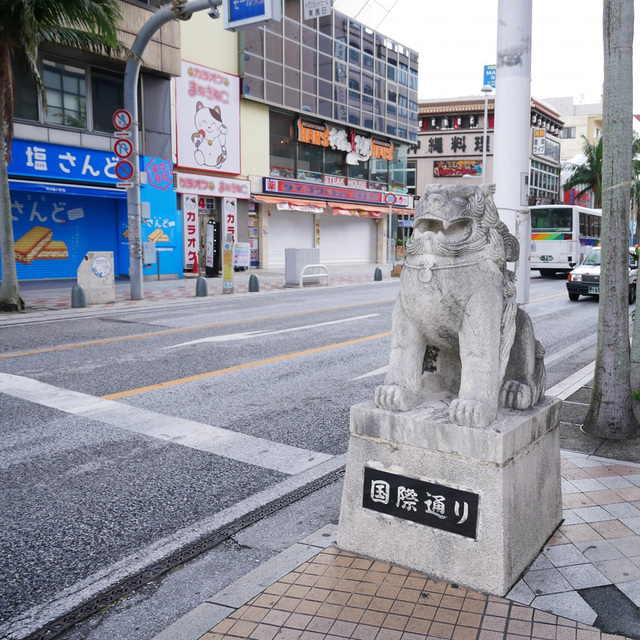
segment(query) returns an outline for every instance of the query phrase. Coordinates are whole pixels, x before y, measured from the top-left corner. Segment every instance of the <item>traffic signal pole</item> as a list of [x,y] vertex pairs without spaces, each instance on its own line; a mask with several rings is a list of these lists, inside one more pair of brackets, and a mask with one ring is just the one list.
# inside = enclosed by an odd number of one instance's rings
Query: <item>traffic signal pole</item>
[[129,270],[131,293],[131,299],[136,300],[143,299],[143,274],[141,224],[139,153],[140,146],[138,90],[139,75],[143,54],[153,35],[165,24],[175,19],[188,20],[194,13],[207,9],[211,18],[217,18],[219,14],[217,8],[222,4],[222,0],[174,0],[171,4],[165,5],[148,20],[140,30],[131,48],[131,54],[126,64],[124,83],[124,108],[132,115],[132,122],[130,127],[133,150],[131,161],[133,165],[132,186],[127,189],[127,213],[129,237]]

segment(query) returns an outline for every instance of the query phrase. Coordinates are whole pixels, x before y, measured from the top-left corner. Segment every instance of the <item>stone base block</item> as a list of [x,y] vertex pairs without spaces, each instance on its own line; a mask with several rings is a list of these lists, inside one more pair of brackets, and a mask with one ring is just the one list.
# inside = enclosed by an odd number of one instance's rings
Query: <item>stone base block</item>
[[561,522],[562,515],[558,427],[561,402],[547,397],[537,407],[525,412],[503,409],[495,422],[485,429],[466,428],[449,422],[447,404],[435,401],[428,406],[406,413],[383,411],[370,402],[353,406],[351,410],[351,431],[337,540],[338,546],[342,549],[409,568],[480,591],[505,596]]

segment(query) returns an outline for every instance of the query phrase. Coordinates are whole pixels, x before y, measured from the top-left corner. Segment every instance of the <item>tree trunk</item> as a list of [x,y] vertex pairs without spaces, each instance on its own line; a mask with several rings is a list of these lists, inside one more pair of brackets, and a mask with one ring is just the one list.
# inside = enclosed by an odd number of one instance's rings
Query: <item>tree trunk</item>
[[[0,250],[2,265],[2,281],[0,287],[0,311],[22,311],[25,306],[20,294],[15,260],[14,241],[8,176],[7,157],[4,148],[0,148]],[[0,114],[4,114],[4,93],[0,90]]]
[[593,394],[583,429],[596,437],[614,439],[626,439],[640,436],[640,428],[634,414],[631,394],[628,293],[628,232],[631,168],[632,126],[632,56],[634,9],[632,0],[604,0],[603,24],[604,36],[604,74],[602,198],[603,212],[602,255],[597,351]]

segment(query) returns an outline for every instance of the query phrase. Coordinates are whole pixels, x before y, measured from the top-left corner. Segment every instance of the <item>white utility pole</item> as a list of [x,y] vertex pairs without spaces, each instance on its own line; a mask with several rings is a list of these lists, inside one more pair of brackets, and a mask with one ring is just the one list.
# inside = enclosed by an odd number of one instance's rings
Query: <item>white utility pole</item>
[[495,200],[502,220],[517,238],[520,244],[520,259],[516,265],[517,287],[517,303],[526,304],[529,299],[531,226],[527,201],[530,156],[531,66],[531,44],[532,0],[499,0],[498,11],[497,56],[493,167],[493,180],[496,184]]

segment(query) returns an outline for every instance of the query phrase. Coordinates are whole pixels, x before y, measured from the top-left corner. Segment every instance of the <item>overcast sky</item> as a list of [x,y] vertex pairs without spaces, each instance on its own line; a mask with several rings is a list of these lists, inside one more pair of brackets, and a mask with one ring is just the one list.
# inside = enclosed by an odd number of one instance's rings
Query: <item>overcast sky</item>
[[[419,52],[419,99],[481,95],[484,65],[496,63],[498,0],[367,0],[334,0],[334,9],[378,30],[385,35]],[[601,102],[603,75],[602,0],[532,0],[532,96],[539,99],[572,96],[575,104]],[[640,113],[640,8],[636,8],[634,66],[634,113]]]

